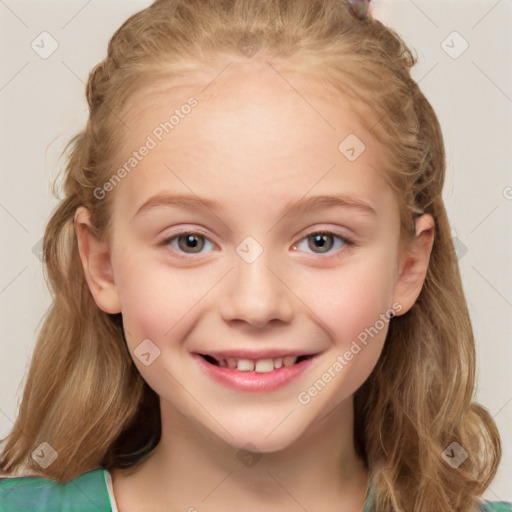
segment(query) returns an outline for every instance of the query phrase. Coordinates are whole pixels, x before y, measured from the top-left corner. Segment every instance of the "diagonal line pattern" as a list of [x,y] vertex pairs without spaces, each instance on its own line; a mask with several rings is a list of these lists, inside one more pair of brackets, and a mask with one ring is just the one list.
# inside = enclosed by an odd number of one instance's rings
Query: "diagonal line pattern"
[[189,314],[192,309],[202,300],[203,300],[206,295],[211,292],[211,291],[230,271],[235,267],[231,267],[217,282],[212,285],[212,287],[194,304],[172,327],[163,335],[165,336],[180,322],[181,322],[186,315]]
[[19,16],[6,4],[4,0],[0,0],[0,4],[1,2],[18,20],[27,28],[29,28],[27,24],[22,20],[20,16]]
[[211,80],[207,84],[200,92],[201,93],[205,91],[228,67],[232,64],[232,61],[231,61]]
[[[388,115],[391,108],[396,107],[396,101],[389,109],[385,109],[385,111],[383,115],[376,121],[369,131],[369,133],[373,133],[374,130],[377,125]],[[420,84],[422,80],[426,78],[426,76],[430,74],[433,69],[439,64],[439,60],[420,78],[416,80],[415,80],[418,85]]]
[[485,216],[479,224],[472,229],[470,233],[472,233],[488,218],[500,205],[498,204],[490,213]]
[[267,63],[285,82],[304,100],[322,119],[335,131],[336,131],[335,127],[329,123],[325,117],[319,112],[314,107],[289,81],[276,69],[267,61]]
[[345,402],[345,400],[342,400],[333,407],[325,414],[321,417],[316,419],[315,424],[320,423],[325,419],[330,416],[333,412]]
[[494,500],[497,501],[507,501],[498,495],[489,485],[486,490],[487,492],[491,492],[494,496]]
[[439,29],[439,26],[423,11],[413,0],[409,0],[425,17],[437,28]]
[[472,29],[473,30],[482,20],[486,18],[489,13],[497,7],[497,5],[501,3],[502,0],[498,0],[498,2],[492,7],[487,12],[484,16],[477,21],[477,23],[471,27]]
[[18,74],[30,63],[28,61],[9,79],[0,89],[0,93]]
[[219,487],[233,472],[234,471],[230,471],[212,490],[200,501],[203,502]]
[[200,401],[189,392],[169,371],[168,369],[164,367],[164,369],[169,376],[192,398],[214,421],[229,435],[233,438],[233,436],[203,405]]
[[[78,74],[67,64],[63,61],[61,60],[62,64],[81,82],[84,86],[87,86],[86,82],[84,82]],[[116,118],[121,123],[128,129],[130,129],[128,125],[109,107],[108,103],[104,102],[105,105],[108,109]]]
[[504,300],[508,305],[512,307],[512,303],[507,300],[496,288],[472,265],[473,270],[478,273],[485,282]]
[[30,233],[29,232],[14,216],[0,203],[0,207],[19,225],[26,233]]
[[0,408],[0,413],[4,415],[11,424],[14,425],[14,421],[1,409]]
[[[495,419],[498,415],[512,400],[512,398],[510,398],[496,413],[491,416],[494,421]],[[481,428],[472,436],[471,435],[471,439],[474,439],[475,437],[480,435],[482,431],[485,426]]]
[[288,496],[294,500],[297,504],[298,505],[306,512],[308,512],[306,508],[298,501],[295,498],[271,473],[267,470],[266,471],[266,472],[277,484],[280,487],[285,491]]
[[419,79],[417,81],[418,85],[435,67],[439,64],[439,61],[438,61]]
[[286,419],[296,410],[291,410],[273,429],[264,437],[268,438]]
[[[323,180],[331,171],[335,166],[336,168],[336,164],[333,165],[333,166],[329,168],[327,172],[324,173],[317,181],[317,182],[312,185],[303,195],[300,199],[303,199],[313,188],[317,186],[319,182]],[[281,222],[287,214],[289,212],[285,212],[281,218],[275,223],[272,226],[267,232],[268,233],[272,230],[273,230],[275,226]]]
[[492,83],[510,102],[512,102],[512,98],[505,93],[483,70],[472,60],[472,64]]
[[198,198],[207,209],[222,222],[222,223],[232,234],[232,229],[212,210],[207,206],[204,203],[198,195],[180,178],[179,177],[167,164],[164,164],[167,169],[194,195]]
[[61,30],[65,28],[83,9],[93,0],[89,0],[70,18],[61,28]]
[[25,266],[11,281],[0,290],[0,295],[19,277],[28,267],[29,266]]
[[83,491],[74,481],[70,481],[78,490],[95,508],[97,510],[101,512],[104,510],[102,506],[101,509],[91,498],[88,494]]
[[500,412],[512,401],[512,398],[510,398],[497,412],[493,415],[493,419],[497,417]]
[[322,325],[324,329],[328,331],[331,337],[331,343],[335,337],[335,335],[329,327],[323,321],[295,292],[271,269],[266,264],[266,268],[280,280],[283,284],[289,290],[306,306]]

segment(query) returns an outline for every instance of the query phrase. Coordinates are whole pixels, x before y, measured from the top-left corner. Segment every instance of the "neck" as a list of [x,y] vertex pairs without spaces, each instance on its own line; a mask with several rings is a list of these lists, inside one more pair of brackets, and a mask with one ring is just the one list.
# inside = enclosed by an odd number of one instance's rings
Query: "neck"
[[[298,510],[297,506],[307,510],[320,510],[358,512],[362,511],[368,483],[368,472],[355,452],[353,438],[353,405],[351,399],[338,406],[334,411],[310,427],[307,432],[283,450],[261,454],[232,447],[203,427],[193,424],[162,400],[162,436],[159,444],[147,459],[131,470],[126,471],[132,494],[129,502],[134,503],[141,492],[144,496],[145,510],[154,510],[148,507],[148,496],[155,510],[164,509],[169,510],[169,504],[176,504],[176,510],[221,511],[231,512],[240,509],[270,512]],[[118,489],[128,496],[121,488],[128,489],[117,475]],[[126,512],[118,502],[120,512]]]

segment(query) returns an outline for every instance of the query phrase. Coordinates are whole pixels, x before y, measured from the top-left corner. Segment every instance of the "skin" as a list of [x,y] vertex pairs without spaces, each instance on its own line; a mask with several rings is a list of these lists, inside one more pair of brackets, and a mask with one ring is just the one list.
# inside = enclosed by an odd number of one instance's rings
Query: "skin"
[[[119,162],[125,161],[172,111],[194,95],[199,105],[122,180],[106,200],[112,200],[112,230],[104,240],[93,237],[87,209],[76,210],[75,228],[88,285],[98,306],[108,313],[122,313],[129,350],[141,375],[161,398],[162,438],[152,455],[133,470],[113,470],[114,489],[120,512],[174,510],[225,511],[280,511],[295,510],[358,511],[363,508],[369,473],[355,453],[353,435],[353,395],[375,367],[384,343],[388,324],[307,404],[299,403],[298,394],[310,388],[363,331],[396,305],[395,315],[404,314],[414,305],[423,284],[433,243],[434,221],[427,213],[416,220],[416,236],[400,243],[398,206],[381,171],[383,150],[338,91],[335,103],[318,82],[294,73],[286,75],[295,90],[271,67],[257,59],[232,64],[205,88],[210,79],[169,83],[166,89],[138,91],[132,98],[124,120],[130,126]],[[190,353],[238,347],[296,349],[320,352],[315,364],[286,386],[270,392],[249,393],[228,389],[200,373]],[[284,206],[305,196],[344,193],[368,202],[376,210],[376,217],[342,207],[320,208],[292,217],[284,213]],[[161,192],[188,193],[220,202],[220,211],[163,206],[134,215],[147,198]],[[199,255],[175,241],[165,244],[179,229],[206,232]],[[352,238],[358,245],[348,246],[337,238],[327,240],[334,245],[324,253],[307,236],[321,229]],[[352,132],[367,145],[365,151],[352,163],[338,149],[339,143]],[[143,339],[150,339],[161,353],[148,367],[132,354]],[[250,264],[235,251],[248,235],[254,238],[264,251]],[[244,464],[240,455],[258,451],[251,464]]]

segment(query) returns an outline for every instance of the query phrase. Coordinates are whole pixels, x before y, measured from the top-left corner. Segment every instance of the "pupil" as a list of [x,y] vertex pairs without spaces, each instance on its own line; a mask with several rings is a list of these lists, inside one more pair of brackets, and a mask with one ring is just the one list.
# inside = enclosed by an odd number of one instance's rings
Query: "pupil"
[[[332,235],[328,234],[314,234],[316,235],[312,235],[314,242],[314,244],[318,244],[313,247],[312,247],[310,243],[310,248],[313,249],[321,249],[320,253],[321,252],[327,252],[332,246],[332,239]],[[330,240],[331,242],[331,243],[330,243],[325,240]]]
[[[202,244],[197,241],[200,237],[191,234],[184,237],[181,237],[180,238],[179,244],[181,249],[185,250],[190,249],[196,249],[198,250],[193,252],[199,252],[202,248]],[[180,241],[184,238],[185,239],[185,243],[183,245]]]

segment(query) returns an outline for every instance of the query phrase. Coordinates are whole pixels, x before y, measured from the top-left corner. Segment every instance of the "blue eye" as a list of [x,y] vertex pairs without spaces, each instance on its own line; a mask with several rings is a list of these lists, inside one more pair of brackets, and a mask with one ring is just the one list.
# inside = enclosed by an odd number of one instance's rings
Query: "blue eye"
[[176,234],[164,241],[164,245],[170,245],[175,250],[179,252],[183,252],[186,254],[200,254],[207,243],[209,243],[213,246],[212,242],[208,240],[205,236],[200,233],[187,231]]
[[299,243],[294,245],[293,250],[302,250],[300,247],[304,242],[307,242],[307,247],[313,251],[316,255],[332,252],[332,249],[340,249],[344,246],[350,246],[355,245],[353,241],[346,237],[335,234],[331,232],[322,231],[318,231],[310,234],[302,239]]

